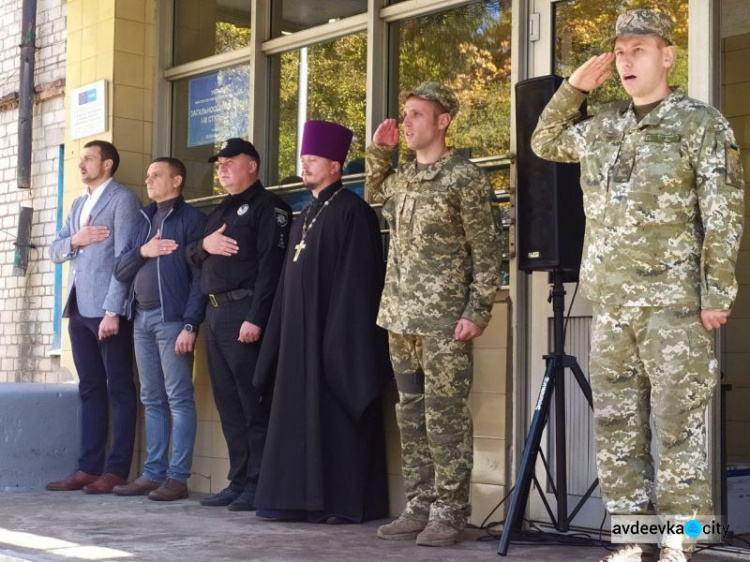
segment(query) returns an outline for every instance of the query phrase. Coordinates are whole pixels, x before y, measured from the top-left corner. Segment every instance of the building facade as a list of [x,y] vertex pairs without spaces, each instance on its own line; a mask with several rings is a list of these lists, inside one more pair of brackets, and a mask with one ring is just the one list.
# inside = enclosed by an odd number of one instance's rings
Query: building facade
[[[65,119],[64,102],[66,67],[67,5],[59,0],[41,0],[37,13],[37,45],[33,116],[33,157],[31,171],[32,189],[18,189],[17,182],[20,58],[18,46],[21,42],[21,0],[8,0],[0,8],[0,130],[0,279],[0,382],[55,382],[72,379],[72,374],[61,370],[59,355],[60,321],[55,319],[55,267],[49,260],[46,251],[58,228],[58,194],[62,167],[61,150],[65,135]],[[15,241],[20,206],[33,208],[31,243],[25,276],[14,276]]]

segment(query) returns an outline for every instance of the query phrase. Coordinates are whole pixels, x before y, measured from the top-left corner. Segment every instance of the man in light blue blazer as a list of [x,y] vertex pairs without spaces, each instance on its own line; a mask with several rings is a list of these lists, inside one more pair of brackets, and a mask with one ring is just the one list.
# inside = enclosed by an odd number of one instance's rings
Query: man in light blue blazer
[[[112,177],[119,166],[119,155],[115,147],[107,141],[94,140],[85,145],[79,163],[80,178],[86,187],[85,193],[74,201],[66,222],[51,245],[51,259],[55,264],[71,261],[63,316],[69,318],[69,331],[74,361],[79,378],[79,390],[82,408],[82,434],[78,470],[63,480],[49,483],[46,488],[52,491],[82,490],[87,493],[110,493],[113,487],[127,482],[134,447],[137,405],[132,359],[132,324],[127,320],[125,307],[129,286],[116,280],[113,274],[114,263],[129,239],[138,217],[141,202],[132,191],[114,181]],[[109,402],[113,405],[113,440],[105,464],[105,451],[108,439]]]

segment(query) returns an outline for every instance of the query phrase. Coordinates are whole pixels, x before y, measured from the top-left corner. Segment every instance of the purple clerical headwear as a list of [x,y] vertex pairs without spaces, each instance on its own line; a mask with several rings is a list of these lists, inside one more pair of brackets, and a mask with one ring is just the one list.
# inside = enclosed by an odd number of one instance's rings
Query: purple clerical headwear
[[319,120],[310,120],[305,123],[304,128],[300,156],[309,155],[319,156],[343,164],[346,158],[354,133],[349,129],[336,123]]

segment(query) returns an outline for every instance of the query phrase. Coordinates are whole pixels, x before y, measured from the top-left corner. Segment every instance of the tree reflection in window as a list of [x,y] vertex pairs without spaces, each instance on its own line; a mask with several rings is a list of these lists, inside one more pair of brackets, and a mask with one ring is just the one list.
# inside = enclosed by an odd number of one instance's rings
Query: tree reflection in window
[[237,50],[250,45],[251,39],[251,12],[250,3],[239,3],[228,0],[181,0],[174,3],[173,65],[179,65],[214,55]]

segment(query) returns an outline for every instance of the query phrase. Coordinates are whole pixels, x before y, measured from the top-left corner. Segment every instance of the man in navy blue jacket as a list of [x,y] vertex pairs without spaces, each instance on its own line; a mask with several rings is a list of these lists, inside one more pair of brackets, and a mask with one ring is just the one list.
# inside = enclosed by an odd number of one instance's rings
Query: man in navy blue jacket
[[[187,481],[190,475],[197,422],[192,383],[193,352],[198,326],[204,319],[206,302],[200,288],[200,268],[189,265],[184,252],[187,244],[202,237],[206,219],[204,214],[185,202],[181,194],[186,175],[185,165],[175,158],[164,157],[153,160],[147,171],[146,186],[153,203],[141,210],[142,219],[115,264],[115,278],[131,285],[127,305],[128,317],[134,317],[134,337],[136,357],[141,385],[141,400],[145,408],[147,456],[142,475],[130,483],[113,487],[114,494],[127,496],[148,494],[149,499],[160,501],[178,500],[188,496]],[[171,460],[168,454],[171,432]]]

